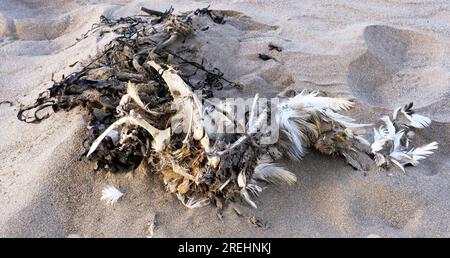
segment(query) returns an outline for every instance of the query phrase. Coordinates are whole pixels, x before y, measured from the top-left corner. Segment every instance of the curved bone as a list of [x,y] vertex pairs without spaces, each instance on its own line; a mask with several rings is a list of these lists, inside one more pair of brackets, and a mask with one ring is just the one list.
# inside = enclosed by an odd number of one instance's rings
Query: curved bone
[[176,41],[179,37],[178,33],[174,33],[166,40],[161,42],[150,51],[153,52],[154,52],[160,49],[162,49],[170,45]]
[[164,80],[167,84],[169,88],[169,90],[175,99],[176,98],[185,97],[189,97],[193,95],[193,93],[189,87],[184,81],[177,73],[172,67],[167,65],[167,69],[163,69],[159,64],[152,60],[148,62],[149,65],[159,72],[161,71],[161,75]]
[[148,113],[157,116],[162,114],[159,112],[153,111],[147,108],[145,104],[142,101],[139,96],[139,92],[137,87],[134,83],[128,82],[127,91],[127,95],[124,95],[125,96],[129,95],[128,96],[134,100],[139,107]]
[[162,151],[167,145],[169,143],[171,131],[169,127],[165,130],[160,130],[154,127],[140,117],[138,117],[133,111],[129,115],[121,118],[116,121],[107,128],[93,143],[87,155],[88,157],[96,150],[98,146],[101,142],[112,130],[117,128],[124,124],[130,124],[142,127],[148,131],[152,135],[153,139],[152,144],[157,152]]

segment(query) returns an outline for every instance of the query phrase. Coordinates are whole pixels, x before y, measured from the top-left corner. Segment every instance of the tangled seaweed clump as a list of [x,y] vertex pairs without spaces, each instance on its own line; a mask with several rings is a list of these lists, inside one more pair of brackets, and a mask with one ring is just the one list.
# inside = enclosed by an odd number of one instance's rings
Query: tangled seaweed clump
[[[386,125],[374,130],[374,143],[367,141],[359,133],[372,124],[357,124],[355,120],[340,113],[351,108],[355,104],[348,99],[324,97],[318,92],[304,90],[300,92],[280,93],[278,102],[270,106],[256,95],[242,119],[235,117],[231,108],[225,103],[215,103],[211,100],[215,92],[226,86],[235,87],[239,85],[227,80],[219,69],[211,67],[207,60],[196,61],[196,49],[180,50],[185,42],[196,36],[196,31],[203,29],[195,19],[207,19],[218,24],[226,24],[226,17],[220,12],[206,8],[174,15],[172,9],[162,12],[142,8],[148,15],[113,19],[102,16],[100,20],[83,38],[87,37],[89,33],[114,33],[114,39],[106,45],[104,51],[78,71],[64,78],[39,96],[34,104],[22,107],[17,115],[20,120],[30,123],[37,123],[49,116],[38,114],[50,106],[55,113],[61,110],[68,111],[79,105],[86,110],[86,123],[89,133],[83,144],[86,150],[85,155],[97,161],[97,168],[112,171],[132,170],[140,166],[149,167],[161,175],[164,184],[169,192],[175,194],[186,207],[195,208],[213,203],[221,207],[223,202],[242,200],[256,208],[253,198],[260,194],[264,184],[294,184],[297,180],[295,175],[275,161],[285,157],[298,162],[311,148],[328,155],[342,156],[354,169],[367,170],[372,162],[381,167],[387,167],[393,164],[403,170],[405,165],[417,165],[418,161],[430,155],[437,147],[436,142],[417,148],[412,148],[413,130],[428,126],[431,122],[428,118],[415,114],[411,105],[395,110],[392,117],[382,117]],[[123,194],[112,188],[104,192],[104,199],[111,203],[117,201]],[[275,128],[280,135],[274,141],[266,142],[267,134]]]

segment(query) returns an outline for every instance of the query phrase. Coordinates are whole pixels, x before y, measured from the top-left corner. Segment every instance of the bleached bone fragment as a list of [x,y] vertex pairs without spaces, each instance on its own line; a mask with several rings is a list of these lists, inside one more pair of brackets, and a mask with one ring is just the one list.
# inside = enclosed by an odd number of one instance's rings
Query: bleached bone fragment
[[241,171],[238,176],[237,180],[238,184],[238,186],[242,188],[246,186],[246,175],[244,171]]
[[[177,107],[180,115],[185,118],[192,118],[192,120],[184,119],[182,125],[186,133],[192,131],[192,135],[195,140],[199,140],[207,154],[212,151],[209,138],[204,129],[202,118],[203,114],[203,107],[200,101],[190,88],[171,66],[167,66],[165,70],[158,64],[154,61],[149,61],[148,64],[161,74],[161,76],[166,83]],[[219,157],[207,157],[210,164],[214,167],[216,167],[220,161]]]
[[101,142],[112,130],[116,129],[125,124],[129,124],[138,126],[142,127],[150,133],[153,137],[152,144],[155,151],[160,152],[166,147],[170,140],[171,131],[170,127],[164,130],[160,130],[156,128],[151,125],[146,121],[133,112],[130,112],[130,115],[128,115],[119,119],[112,124],[93,142],[89,151],[87,155],[88,157],[96,150],[98,146]]
[[[148,109],[142,101],[139,96],[139,92],[137,87],[134,83],[128,82],[127,90],[127,94],[129,97],[129,98],[133,99],[140,108],[150,114],[157,116],[157,115],[161,115],[161,113]],[[123,100],[125,101],[129,100],[127,99]]]
[[192,181],[196,181],[194,176],[189,173],[189,170],[178,165],[174,162],[172,160],[172,168],[173,172],[174,172]]

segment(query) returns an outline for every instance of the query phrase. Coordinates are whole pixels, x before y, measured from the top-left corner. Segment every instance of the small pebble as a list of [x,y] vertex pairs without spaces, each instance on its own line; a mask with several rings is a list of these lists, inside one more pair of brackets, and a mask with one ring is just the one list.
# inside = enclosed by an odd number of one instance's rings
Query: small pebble
[[259,56],[259,58],[265,61],[272,59],[274,59],[272,57],[266,54],[260,53]]

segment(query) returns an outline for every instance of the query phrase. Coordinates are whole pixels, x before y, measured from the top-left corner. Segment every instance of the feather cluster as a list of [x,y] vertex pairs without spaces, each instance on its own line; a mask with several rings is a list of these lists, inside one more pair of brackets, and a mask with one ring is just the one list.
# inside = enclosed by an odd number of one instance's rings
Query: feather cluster
[[406,164],[415,166],[419,164],[419,161],[426,158],[433,153],[434,150],[438,149],[438,142],[432,142],[415,148],[412,143],[415,135],[414,130],[422,129],[430,125],[431,121],[429,118],[415,113],[412,109],[413,104],[411,103],[404,107],[400,107],[394,110],[392,117],[384,116],[381,119],[384,124],[377,129],[373,128],[373,142],[371,145],[371,151],[374,155],[377,166],[388,166],[392,163],[396,167],[404,173]]
[[347,99],[320,96],[318,91],[310,92],[304,90],[294,97],[286,99],[279,104],[276,114],[276,119],[279,124],[280,132],[280,140],[278,146],[284,154],[293,160],[299,161],[306,153],[307,155],[309,149],[313,148],[324,154],[331,155],[343,156],[349,164],[358,169],[362,169],[365,167],[366,157],[360,153],[368,153],[369,149],[369,143],[363,138],[355,134],[354,130],[365,127],[370,126],[370,124],[357,124],[353,118],[344,115],[338,112],[350,110],[354,103]]

